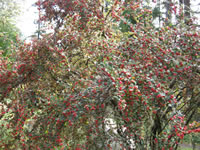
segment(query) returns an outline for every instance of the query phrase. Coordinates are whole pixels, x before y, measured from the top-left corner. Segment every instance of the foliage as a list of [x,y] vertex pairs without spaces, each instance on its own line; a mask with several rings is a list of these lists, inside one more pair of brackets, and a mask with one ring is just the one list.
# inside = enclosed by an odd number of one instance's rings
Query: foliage
[[19,13],[19,6],[16,0],[0,0],[0,15],[3,21],[5,22],[13,20]]
[[200,144],[200,142],[199,135],[200,137],[199,133],[191,133],[193,134],[188,134],[184,137],[184,141],[188,143],[192,143],[194,141],[195,144]]
[[[17,47],[13,48],[12,60],[0,57],[1,64],[0,69],[0,101],[5,108],[1,110],[1,121],[4,116],[12,113],[12,117],[7,120],[7,125],[10,129],[10,141],[0,140],[1,147],[9,149],[48,149],[52,148],[69,149],[108,149],[112,148],[129,149],[176,149],[180,141],[187,134],[200,131],[189,127],[189,123],[200,104],[199,99],[199,53],[200,47],[199,40],[200,36],[199,31],[194,25],[187,26],[181,22],[175,27],[170,27],[166,25],[158,29],[154,28],[151,10],[143,9],[140,3],[132,1],[125,4],[117,0],[109,1],[109,7],[105,7],[101,0],[57,0],[53,1],[41,0],[37,4],[43,16],[40,21],[53,26],[53,32],[49,34],[44,34],[40,40],[35,40],[28,44],[19,42]],[[123,33],[120,26],[121,22],[130,26]],[[136,24],[129,22],[133,17],[139,20]],[[124,12],[131,10],[131,14],[123,18]]]
[[17,35],[19,34],[19,29],[14,25],[10,23],[5,23],[7,24],[1,23],[0,24],[0,48],[1,52],[3,49],[3,55],[5,56],[9,54],[9,49],[12,45],[12,44],[16,42]]
[[14,41],[15,42],[16,42],[16,38],[19,33],[20,33],[19,30],[14,23],[15,23],[16,16],[19,14],[19,8],[17,2],[18,1],[12,0],[0,0],[0,19],[1,17],[0,24],[0,51],[3,51],[3,55],[5,56],[9,54],[9,49]]

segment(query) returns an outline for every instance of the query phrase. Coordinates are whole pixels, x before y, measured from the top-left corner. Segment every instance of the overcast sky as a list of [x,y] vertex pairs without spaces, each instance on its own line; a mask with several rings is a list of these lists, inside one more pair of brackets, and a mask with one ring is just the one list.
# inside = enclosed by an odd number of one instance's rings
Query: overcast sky
[[17,22],[17,26],[21,31],[23,35],[24,38],[25,36],[25,38],[29,36],[34,34],[34,33],[37,29],[37,25],[33,23],[38,19],[38,12],[37,8],[32,5],[36,2],[38,1],[36,0],[24,0],[20,3],[21,5],[22,12],[21,14],[18,18]]

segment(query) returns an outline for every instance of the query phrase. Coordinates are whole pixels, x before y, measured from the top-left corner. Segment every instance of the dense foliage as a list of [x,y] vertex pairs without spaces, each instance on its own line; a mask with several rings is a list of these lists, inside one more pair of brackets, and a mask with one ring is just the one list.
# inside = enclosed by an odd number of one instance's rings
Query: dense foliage
[[7,149],[48,149],[52,148],[63,149],[98,149],[142,149],[176,149],[181,139],[187,134],[200,131],[197,124],[188,125],[190,121],[197,111],[200,104],[199,98],[200,92],[199,81],[199,65],[200,35],[197,27],[191,23],[187,25],[181,20],[176,27],[163,24],[159,29],[153,25],[153,16],[151,10],[142,8],[140,2],[132,1],[124,3],[117,0],[104,3],[100,0],[40,0],[37,4],[41,14],[40,21],[53,29],[52,33],[42,35],[42,39],[23,44],[19,41],[17,46],[12,49],[12,59],[0,57],[0,82],[1,118],[3,122],[0,126],[1,132],[7,130],[5,138],[0,140],[0,147]]
[[16,27],[15,22],[16,18],[19,13],[19,6],[15,0],[0,0],[0,19],[1,17],[0,24],[0,54],[1,52],[4,56],[9,55],[9,49],[14,42],[16,42],[16,36],[20,33],[18,28]]

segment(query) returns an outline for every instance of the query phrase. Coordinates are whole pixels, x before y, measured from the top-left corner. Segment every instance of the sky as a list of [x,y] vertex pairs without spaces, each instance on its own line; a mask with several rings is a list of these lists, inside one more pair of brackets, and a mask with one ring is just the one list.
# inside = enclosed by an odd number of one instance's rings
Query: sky
[[[17,21],[17,26],[21,31],[25,39],[29,37],[34,34],[34,33],[37,29],[37,25],[33,23],[36,22],[38,18],[38,12],[37,8],[32,5],[36,2],[38,1],[36,0],[21,0],[20,5],[21,3],[22,13],[19,17]],[[198,0],[191,0],[191,7],[193,11],[199,11],[200,13],[200,1]],[[200,21],[200,15],[199,13],[197,16],[199,19],[198,21]]]
[[32,5],[36,2],[38,1],[36,0],[24,0],[20,2],[21,9],[22,11],[20,16],[18,17],[17,22],[17,26],[21,31],[23,35],[24,38],[28,38],[29,36],[33,35],[36,30],[37,30],[37,25],[33,23],[36,22],[38,18],[38,12],[37,8]]

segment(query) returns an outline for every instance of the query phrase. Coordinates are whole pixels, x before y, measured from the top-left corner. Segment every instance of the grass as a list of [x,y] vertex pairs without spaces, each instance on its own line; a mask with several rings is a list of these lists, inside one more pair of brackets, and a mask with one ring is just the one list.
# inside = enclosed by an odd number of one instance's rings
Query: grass
[[187,148],[179,147],[178,150],[194,150],[191,148]]

